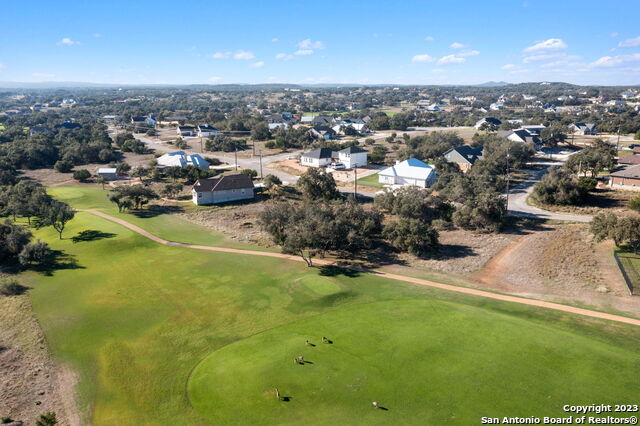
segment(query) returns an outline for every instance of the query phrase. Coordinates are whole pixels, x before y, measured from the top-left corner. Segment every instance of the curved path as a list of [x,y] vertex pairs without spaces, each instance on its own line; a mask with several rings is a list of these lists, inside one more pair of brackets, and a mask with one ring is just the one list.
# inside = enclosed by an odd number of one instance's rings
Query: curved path
[[[575,307],[544,301],[496,293],[470,288],[456,286],[437,282],[379,271],[366,270],[359,268],[347,268],[360,272],[395,280],[400,281],[481,297],[539,307],[596,318],[640,326],[640,319],[633,318]],[[96,210],[81,210],[95,215],[119,224],[158,243],[165,245],[220,252],[280,258],[295,261],[303,261],[300,257],[296,256],[278,253],[210,246],[187,244],[169,241],[161,238],[127,221]],[[335,263],[324,259],[316,259],[315,263],[321,265],[330,265]]]
[[543,219],[562,220],[576,222],[591,222],[593,216],[572,214],[566,213],[557,213],[542,209],[528,204],[527,199],[532,192],[534,185],[542,176],[547,170],[534,171],[526,180],[509,191],[508,208],[508,214],[517,216],[532,217]]

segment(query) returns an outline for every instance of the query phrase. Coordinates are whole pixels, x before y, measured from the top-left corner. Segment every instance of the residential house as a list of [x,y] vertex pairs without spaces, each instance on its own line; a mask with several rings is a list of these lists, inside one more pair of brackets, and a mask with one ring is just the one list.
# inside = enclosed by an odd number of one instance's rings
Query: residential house
[[596,127],[594,123],[577,122],[570,125],[569,128],[572,133],[578,135],[597,135]]
[[520,127],[520,129],[526,130],[527,132],[533,136],[541,136],[542,131],[546,126],[542,125],[525,125]]
[[388,185],[395,185],[404,186],[413,185],[421,187],[430,187],[436,180],[435,168],[415,158],[412,158],[404,161],[399,162],[394,165],[379,172],[379,182]]
[[516,129],[507,136],[507,139],[516,142],[527,143],[531,143],[537,146],[541,145],[542,141],[538,135],[532,133],[525,129]]
[[168,116],[157,120],[157,123],[161,125],[176,125],[176,126],[187,121],[187,117],[183,116],[175,115],[171,116]]
[[442,111],[441,110],[441,109],[437,103],[433,103],[429,105],[426,108],[427,111],[436,112]]
[[104,178],[108,180],[113,180],[117,179],[117,169],[115,168],[99,168],[97,174],[100,177]]
[[203,124],[205,125],[198,125],[197,128],[197,136],[201,138],[207,138],[211,136],[220,135],[221,133],[219,130],[207,124]]
[[335,121],[332,117],[324,115],[321,115],[313,117],[312,124],[317,125],[325,125],[333,123]]
[[307,125],[313,124],[314,117],[310,116],[302,116],[300,119],[300,123],[303,124],[309,124]]
[[193,126],[178,126],[176,131],[179,136],[184,137],[192,137],[196,136],[196,128]]
[[279,122],[281,123],[268,123],[268,127],[270,131],[275,130],[279,128],[288,129],[290,125],[284,122]]
[[493,127],[497,127],[496,128],[502,124],[500,120],[493,117],[485,117],[476,122],[474,126],[476,129],[480,129],[486,123],[487,123]]
[[636,190],[636,191],[640,190],[640,165],[634,165],[621,170],[610,174],[609,185],[613,189]]
[[[367,158],[368,154],[367,151],[361,148],[352,146],[344,149],[337,152],[337,160],[345,165],[346,168],[350,169],[356,167],[363,167],[367,165]],[[331,156],[334,157],[335,153]]]
[[51,132],[51,129],[45,126],[36,126],[29,129],[29,135],[32,136],[49,132]]
[[183,167],[190,165],[206,171],[209,167],[209,163],[203,157],[198,154],[187,154],[183,151],[177,151],[175,152],[167,153],[157,158],[157,163],[158,167]]
[[636,165],[640,165],[640,155],[636,154],[635,149],[634,147],[634,153],[621,157],[618,160],[618,164],[626,167]]
[[301,154],[300,161],[301,165],[312,167],[323,167],[330,164],[332,162],[333,152],[330,148],[319,148],[312,151]]
[[490,110],[495,110],[493,111],[502,110],[504,109],[504,105],[500,103],[492,103],[490,106]]
[[192,186],[192,200],[195,205],[206,205],[254,198],[254,186],[251,178],[242,174],[231,174],[227,175],[220,175],[212,178],[200,179]]
[[464,145],[462,146],[453,148],[444,153],[444,157],[448,162],[457,164],[463,172],[467,172],[477,160],[482,158],[483,154],[483,150],[482,147],[475,148],[468,145]]
[[66,121],[65,122],[58,124],[54,126],[56,129],[63,129],[72,130],[82,128],[82,125],[78,123]]
[[309,130],[309,133],[316,138],[327,140],[333,139],[336,137],[336,133],[331,127],[325,126],[317,125]]

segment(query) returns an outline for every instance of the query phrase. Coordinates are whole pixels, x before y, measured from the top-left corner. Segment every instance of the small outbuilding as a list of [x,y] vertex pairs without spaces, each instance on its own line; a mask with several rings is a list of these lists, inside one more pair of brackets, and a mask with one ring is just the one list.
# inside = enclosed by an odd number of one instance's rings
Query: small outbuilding
[[100,177],[104,178],[108,180],[113,180],[117,179],[117,169],[115,168],[99,168],[97,174]]

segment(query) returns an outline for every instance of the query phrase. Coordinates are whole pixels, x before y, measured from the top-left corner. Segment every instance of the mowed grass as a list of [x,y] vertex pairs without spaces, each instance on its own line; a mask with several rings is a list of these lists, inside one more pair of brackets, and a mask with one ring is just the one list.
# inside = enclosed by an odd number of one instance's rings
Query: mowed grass
[[[157,244],[117,224],[81,211],[69,224],[62,242],[50,227],[35,231],[36,236],[69,255],[64,266],[47,275],[31,272],[21,277],[31,288],[32,305],[56,360],[72,367],[79,374],[78,397],[86,425],[245,424],[407,424],[476,423],[480,415],[503,414],[515,414],[559,412],[559,403],[638,400],[637,361],[640,350],[640,328],[597,321],[557,312],[436,290],[368,275],[304,267],[304,263],[254,256],[209,252]],[[96,240],[74,243],[70,237],[86,230],[100,231]],[[278,403],[270,389],[275,385],[292,401]],[[295,366],[291,359],[301,353],[314,364]],[[369,405],[374,399],[389,410],[374,411]],[[332,338],[334,345],[320,345],[321,336]],[[318,344],[314,349],[303,344],[307,338]]]
[[379,178],[378,173],[375,173],[362,178],[358,178],[358,184],[370,187],[377,188],[383,188],[384,186],[383,184],[379,182]]
[[[305,424],[478,424],[480,416],[563,416],[562,404],[590,404],[593,400],[614,404],[640,394],[640,383],[635,375],[627,375],[633,368],[635,353],[507,315],[489,314],[478,308],[437,301],[413,300],[396,300],[352,306],[295,322],[235,343],[213,353],[194,370],[188,388],[192,404],[215,424],[234,424],[243,412],[243,422],[250,424],[296,424],[303,418]],[[302,366],[292,360],[301,354],[306,362]],[[385,410],[372,409],[371,401],[377,401]],[[331,338],[332,344],[321,344],[322,335]],[[276,387],[286,401],[278,400],[275,393]],[[316,346],[305,345],[307,339]]]
[[[88,185],[63,186],[47,188],[47,192],[55,198],[65,202],[78,209],[95,209],[126,220],[162,238],[172,241],[191,244],[209,245],[269,251],[268,249],[232,241],[222,233],[214,231],[202,226],[189,222],[175,214],[154,214],[147,208],[138,213],[134,212],[119,213],[116,205],[110,202],[107,197],[109,189],[102,190],[100,185]],[[198,207],[190,203],[173,204],[174,208],[183,210],[217,208],[215,207]]]

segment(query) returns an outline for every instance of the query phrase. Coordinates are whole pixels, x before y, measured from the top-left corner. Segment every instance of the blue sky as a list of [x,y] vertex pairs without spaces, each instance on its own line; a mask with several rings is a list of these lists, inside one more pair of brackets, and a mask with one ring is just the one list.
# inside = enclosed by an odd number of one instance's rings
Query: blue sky
[[423,1],[281,1],[119,1],[54,1],[0,0],[0,81],[71,81],[138,84],[243,83],[285,82],[302,83],[474,84],[492,80],[514,82],[547,80],[586,84],[640,84],[640,4],[638,0],[584,1],[547,0]]

